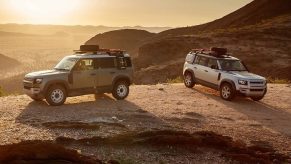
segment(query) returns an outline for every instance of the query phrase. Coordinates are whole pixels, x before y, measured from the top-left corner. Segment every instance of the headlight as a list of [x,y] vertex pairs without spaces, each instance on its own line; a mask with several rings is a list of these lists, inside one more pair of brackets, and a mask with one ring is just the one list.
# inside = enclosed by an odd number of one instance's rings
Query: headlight
[[238,83],[241,85],[248,85],[248,82],[245,80],[238,80]]
[[43,80],[42,78],[38,78],[34,80],[35,84],[41,84]]

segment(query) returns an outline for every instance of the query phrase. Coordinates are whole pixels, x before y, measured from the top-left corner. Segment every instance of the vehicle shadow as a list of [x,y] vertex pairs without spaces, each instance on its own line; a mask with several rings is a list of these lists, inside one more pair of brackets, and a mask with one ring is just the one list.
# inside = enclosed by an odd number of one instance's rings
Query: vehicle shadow
[[291,135],[291,125],[290,127],[291,119],[291,114],[281,109],[275,107],[270,104],[267,104],[263,102],[256,102],[244,97],[237,97],[232,101],[228,101],[222,100],[217,92],[210,91],[206,90],[206,92],[203,88],[203,92],[200,88],[193,88],[193,90],[205,96],[225,105],[226,106],[239,112],[245,115],[251,120],[253,120],[259,123],[263,126],[270,128],[275,131],[288,136],[290,137]]
[[117,101],[110,96],[103,94],[105,95],[93,96],[89,96],[69,98],[66,104],[57,107],[49,106],[45,101],[29,103],[16,119],[16,123],[20,123],[42,129],[47,130],[56,136],[77,136],[81,134],[85,136],[92,136],[90,137],[124,133],[125,132],[169,129],[172,127],[163,120],[151,113],[144,110],[139,106],[127,100]]

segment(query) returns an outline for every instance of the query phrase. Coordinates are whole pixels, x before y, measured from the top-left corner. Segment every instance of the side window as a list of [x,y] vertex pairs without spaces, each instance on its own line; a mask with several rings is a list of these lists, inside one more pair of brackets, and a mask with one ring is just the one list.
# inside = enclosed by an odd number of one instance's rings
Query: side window
[[132,64],[131,59],[132,58],[128,57],[123,58],[125,59],[126,65],[128,67],[132,67]]
[[115,68],[115,66],[114,57],[109,57],[111,58],[102,58],[98,59],[99,63],[98,61],[97,68],[104,68],[102,69],[107,68]]
[[127,65],[126,61],[124,57],[117,57],[116,59],[118,68],[123,68],[127,67]]
[[200,61],[201,56],[197,56],[197,54],[194,61],[194,64],[199,64],[199,59]]
[[77,64],[75,68],[75,70],[81,71],[92,70],[94,69],[94,64],[93,59],[81,59]]
[[208,63],[209,59],[205,57],[203,57],[201,56],[199,61],[198,64],[204,66],[208,66]]
[[213,59],[209,59],[208,66],[209,67],[213,69],[218,69],[218,67],[217,60]]
[[193,54],[188,54],[186,58],[186,62],[190,64],[193,64],[194,58],[195,60],[195,55]]

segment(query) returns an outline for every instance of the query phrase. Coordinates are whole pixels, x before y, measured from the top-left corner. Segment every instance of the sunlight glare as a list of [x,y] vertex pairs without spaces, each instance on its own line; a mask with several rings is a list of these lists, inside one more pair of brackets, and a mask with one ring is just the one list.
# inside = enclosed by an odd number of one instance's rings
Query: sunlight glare
[[80,3],[80,0],[9,0],[11,8],[12,9],[19,14],[21,14],[24,19],[28,19],[33,22],[42,24],[43,23],[48,23],[53,22],[60,21],[70,14],[79,7]]

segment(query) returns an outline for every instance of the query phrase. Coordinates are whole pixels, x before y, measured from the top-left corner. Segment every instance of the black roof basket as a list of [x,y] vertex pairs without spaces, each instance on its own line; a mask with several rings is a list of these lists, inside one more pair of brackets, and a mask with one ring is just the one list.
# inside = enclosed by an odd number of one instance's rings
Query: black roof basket
[[80,50],[74,50],[74,52],[78,54],[89,53],[97,54],[100,53],[106,53],[113,56],[120,56],[124,55],[126,51],[118,49],[101,49],[100,50],[99,45],[81,45],[80,48]]
[[192,49],[192,52],[197,53],[199,53],[212,56],[217,57],[225,57],[230,56],[227,53],[227,49],[225,48],[221,48],[213,47],[207,50],[208,49]]

